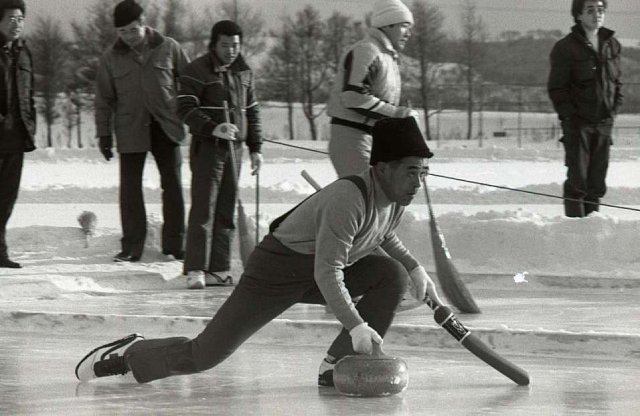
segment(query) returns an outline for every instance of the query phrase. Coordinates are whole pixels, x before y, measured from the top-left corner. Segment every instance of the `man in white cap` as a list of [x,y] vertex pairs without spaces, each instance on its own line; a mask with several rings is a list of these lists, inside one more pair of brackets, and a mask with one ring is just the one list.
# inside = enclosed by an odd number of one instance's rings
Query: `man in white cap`
[[331,119],[331,137],[329,145],[330,158],[339,177],[356,174],[368,169],[372,142],[371,129],[375,122],[384,118],[391,118],[417,117],[417,112],[407,107],[399,106],[401,91],[401,77],[398,63],[399,57],[398,51],[403,49],[410,36],[414,21],[411,11],[401,0],[379,0],[374,3],[371,25],[366,37],[353,45],[341,59],[334,85],[330,95],[327,112]]

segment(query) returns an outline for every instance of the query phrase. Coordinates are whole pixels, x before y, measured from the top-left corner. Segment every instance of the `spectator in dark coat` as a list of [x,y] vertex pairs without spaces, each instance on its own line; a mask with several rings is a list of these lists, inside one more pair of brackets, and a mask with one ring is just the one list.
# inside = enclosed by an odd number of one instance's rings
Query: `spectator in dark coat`
[[594,211],[598,211],[600,199],[606,194],[606,178],[608,167],[613,123],[622,102],[620,58],[621,47],[612,30],[603,27],[608,0],[573,0],[572,11],[575,23],[569,34],[557,42],[551,53],[551,70],[548,81],[548,91],[562,124],[564,146],[566,155],[567,177],[563,189],[565,213],[567,217],[583,217]]
[[143,9],[133,0],[124,0],[115,7],[114,22],[118,35],[118,41],[107,50],[100,61],[96,82],[95,116],[97,133],[100,143],[100,150],[108,162],[112,157],[113,133],[115,133],[120,160],[120,208],[123,236],[121,240],[121,252],[115,256],[115,261],[137,261],[142,257],[146,235],[146,214],[143,195],[142,178],[147,153],[151,152],[155,159],[161,178],[164,223],[162,233],[162,252],[178,259],[184,259],[183,243],[185,228],[184,219],[185,213],[181,175],[182,160],[180,146],[185,138],[184,127],[176,114],[177,79],[188,62],[187,56],[176,41],[162,35],[144,24]]
[[34,78],[32,57],[26,43],[22,38],[26,8],[24,0],[0,0],[0,163],[0,267],[11,268],[21,268],[20,264],[9,259],[6,237],[6,227],[18,196],[25,153],[35,150],[34,139],[36,127],[36,112],[34,104]]

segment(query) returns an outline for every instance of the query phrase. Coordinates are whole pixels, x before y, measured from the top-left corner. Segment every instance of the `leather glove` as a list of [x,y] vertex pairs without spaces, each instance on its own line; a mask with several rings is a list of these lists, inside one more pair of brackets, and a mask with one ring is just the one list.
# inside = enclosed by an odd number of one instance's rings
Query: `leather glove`
[[110,135],[106,136],[100,136],[99,139],[99,149],[102,155],[104,156],[105,160],[110,161],[111,158],[113,158],[113,154],[112,150],[113,144],[113,137]]
[[411,280],[412,286],[410,290],[411,295],[417,300],[421,302],[424,301],[426,295],[440,303],[442,303],[437,294],[434,283],[427,273],[423,266],[418,266],[411,271],[409,275]]
[[412,108],[399,106],[396,110],[395,117],[397,118],[401,118],[414,117],[416,120],[416,122],[419,122],[419,113],[415,110]]
[[233,124],[225,122],[217,125],[214,130],[212,134],[216,137],[226,140],[235,141],[236,139],[236,135],[239,131],[238,127]]
[[366,322],[353,327],[349,332],[352,338],[352,346],[355,351],[362,354],[371,354],[373,351],[372,341],[381,345],[383,341],[382,337],[373,329],[369,327]]
[[256,175],[260,170],[263,162],[263,157],[261,153],[257,152],[251,152],[250,155],[251,163],[252,175]]

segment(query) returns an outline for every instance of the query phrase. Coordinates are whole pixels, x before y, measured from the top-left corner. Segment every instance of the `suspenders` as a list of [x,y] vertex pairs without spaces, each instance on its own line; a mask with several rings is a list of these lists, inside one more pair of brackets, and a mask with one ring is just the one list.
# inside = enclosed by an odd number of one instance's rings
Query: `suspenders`
[[[296,209],[319,191],[315,193],[304,199],[304,200],[281,216],[277,218],[270,224],[269,229],[270,233],[273,233],[282,222]],[[353,175],[342,178],[340,180],[348,180],[355,184],[359,188],[366,204],[367,200],[367,192],[366,185],[364,181],[361,177]]]

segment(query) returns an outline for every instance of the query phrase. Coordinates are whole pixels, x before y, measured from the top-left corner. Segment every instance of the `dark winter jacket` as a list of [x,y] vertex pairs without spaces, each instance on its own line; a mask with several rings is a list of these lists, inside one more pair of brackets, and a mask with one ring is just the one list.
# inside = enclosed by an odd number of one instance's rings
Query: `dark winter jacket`
[[180,94],[178,98],[178,113],[183,122],[189,126],[192,135],[207,138],[213,138],[212,133],[217,125],[225,122],[224,101],[227,101],[230,112],[230,122],[239,127],[238,142],[246,141],[251,153],[260,152],[262,141],[261,123],[258,103],[255,90],[253,73],[240,54],[228,68],[222,65],[214,52],[209,52],[190,63],[180,78]]
[[[12,59],[3,48],[0,48],[0,143],[10,140],[18,146],[10,146],[16,150],[31,151],[35,149],[34,138],[36,131],[36,120],[37,116],[34,99],[34,71],[31,53],[25,41],[19,38],[12,45],[12,54],[16,60],[15,86],[11,85]],[[26,135],[24,129],[16,128],[16,117],[20,118],[26,129]],[[15,134],[17,131],[26,137],[2,137],[8,134]],[[4,45],[4,41],[0,35],[0,43]],[[16,91],[18,97],[12,97]],[[1,144],[0,148],[7,148]]]
[[189,61],[184,51],[174,39],[164,36],[150,28],[146,28],[146,35],[151,51],[147,58],[139,58],[135,52],[120,39],[101,58],[96,81],[95,117],[97,136],[109,136],[115,131],[119,153],[147,152],[151,150],[150,123],[152,117],[158,122],[168,137],[176,143],[182,143],[185,138],[185,130],[176,113],[176,99],[178,92],[177,79]]
[[600,53],[596,52],[589,42],[581,25],[577,24],[572,28],[572,32],[556,43],[551,53],[551,70],[548,81],[548,93],[561,120],[568,120],[575,116],[594,122],[599,122],[603,119],[615,117],[623,100],[620,63],[621,45],[613,35],[613,31],[606,28],[601,28],[598,33],[600,48]]

